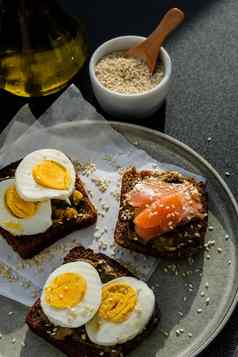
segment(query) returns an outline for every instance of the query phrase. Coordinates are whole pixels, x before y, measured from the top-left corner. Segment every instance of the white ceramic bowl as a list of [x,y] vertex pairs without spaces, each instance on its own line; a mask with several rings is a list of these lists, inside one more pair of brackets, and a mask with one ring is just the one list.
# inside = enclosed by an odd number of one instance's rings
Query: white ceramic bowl
[[163,61],[165,72],[163,79],[157,86],[145,92],[137,94],[122,94],[109,90],[100,83],[95,74],[95,66],[100,59],[106,55],[114,51],[123,50],[127,49],[137,44],[145,39],[145,37],[135,36],[122,36],[111,39],[99,46],[93,54],[90,61],[89,68],[91,82],[94,93],[100,105],[106,112],[122,119],[127,117],[134,118],[144,118],[153,114],[160,106],[166,97],[167,96],[171,79],[172,67],[170,56],[165,49],[161,47],[160,57]]

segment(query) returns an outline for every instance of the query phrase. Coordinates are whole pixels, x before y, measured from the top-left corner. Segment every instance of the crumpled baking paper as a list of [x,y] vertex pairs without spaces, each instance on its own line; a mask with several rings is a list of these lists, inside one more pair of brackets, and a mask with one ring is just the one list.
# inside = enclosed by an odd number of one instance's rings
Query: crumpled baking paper
[[[112,257],[128,267],[142,279],[148,280],[158,264],[157,259],[128,251],[115,245],[113,241],[113,234],[118,214],[121,177],[120,170],[126,167],[136,165],[137,169],[152,168],[160,169],[160,165],[145,152],[128,142],[123,136],[113,129],[110,125],[82,96],[79,90],[72,84],[37,121],[27,105],[19,111],[0,136],[0,168],[23,157],[34,150],[45,148],[54,148],[62,151],[80,164],[82,179],[98,212],[98,219],[95,225],[75,232],[69,235],[30,260],[24,260],[18,256],[2,237],[0,241],[0,294],[13,299],[26,305],[31,305],[39,294],[45,281],[50,273],[63,262],[63,257],[70,249],[79,244],[100,251]],[[100,127],[96,125],[90,125],[90,131],[87,123],[92,120],[103,123]]]

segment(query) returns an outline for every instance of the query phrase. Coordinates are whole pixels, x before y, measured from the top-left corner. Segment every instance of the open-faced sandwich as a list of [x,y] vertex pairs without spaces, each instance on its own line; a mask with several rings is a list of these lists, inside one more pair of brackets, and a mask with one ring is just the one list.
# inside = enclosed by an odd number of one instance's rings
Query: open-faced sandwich
[[31,153],[19,162],[13,163],[0,170],[0,233],[22,258],[30,258],[35,255],[61,238],[78,229],[89,226],[95,222],[97,218],[97,214],[95,208],[89,199],[78,173],[69,158],[63,153],[57,150],[51,149],[43,149]]
[[161,173],[150,171],[143,171],[139,172],[134,168],[128,168],[124,174],[122,180],[120,207],[118,220],[115,231],[114,238],[119,245],[134,251],[153,256],[184,257],[192,255],[204,246],[204,239],[207,228],[208,220],[208,215],[207,196],[204,182],[197,182],[193,177],[186,177],[177,172],[165,172]]
[[132,349],[155,328],[159,320],[159,312],[154,294],[147,284],[133,276],[128,270],[112,258],[100,253],[95,253],[90,249],[79,246],[71,250],[64,260],[64,264],[50,275],[43,288],[42,294],[30,310],[27,316],[26,321],[31,330],[48,341],[71,357],[97,357],[101,356],[108,357],[122,357]]

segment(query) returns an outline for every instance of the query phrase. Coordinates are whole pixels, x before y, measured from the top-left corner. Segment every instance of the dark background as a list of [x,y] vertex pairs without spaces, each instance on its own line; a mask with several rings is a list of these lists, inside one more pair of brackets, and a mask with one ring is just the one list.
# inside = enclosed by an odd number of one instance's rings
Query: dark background
[[[82,16],[86,22],[91,51],[104,41],[118,35],[148,35],[157,24],[164,12],[172,6],[182,7],[186,15],[186,22],[167,42],[165,46],[171,55],[173,64],[173,81],[167,101],[153,117],[143,121],[142,124],[164,131],[169,134],[189,145],[208,160],[218,171],[226,181],[237,198],[238,194],[237,178],[238,174],[238,110],[237,106],[238,76],[238,0],[183,0],[179,1],[163,0],[155,0],[99,1],[59,0],[69,13]],[[238,308],[224,329],[215,340],[200,356],[205,357],[238,356]],[[25,101],[0,91],[0,104],[1,112],[0,131],[7,123]],[[87,68],[85,68],[82,77],[77,77],[77,83],[88,100],[95,104],[89,85]],[[31,103],[35,114],[40,114],[58,95],[54,95]],[[226,171],[230,172],[230,177],[225,176]],[[213,138],[208,143],[208,137]]]

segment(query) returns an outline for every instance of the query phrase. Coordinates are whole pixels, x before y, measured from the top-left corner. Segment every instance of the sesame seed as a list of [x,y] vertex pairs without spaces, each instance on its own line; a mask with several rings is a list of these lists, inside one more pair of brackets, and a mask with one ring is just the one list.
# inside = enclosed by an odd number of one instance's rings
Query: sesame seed
[[210,283],[206,282],[205,287],[207,290],[209,288],[209,284]]
[[229,239],[229,235],[227,233],[225,236],[225,240],[228,240]]
[[228,262],[228,265],[232,265],[230,264],[232,263],[230,259]]
[[1,340],[3,336],[0,332],[0,338]]
[[182,318],[184,315],[180,310],[178,313]]
[[21,346],[24,347],[25,347],[25,342],[21,342]]
[[198,315],[199,314],[202,313],[203,310],[200,308],[198,309],[197,310]]
[[217,252],[220,253],[222,253],[222,248],[217,248]]
[[185,295],[183,299],[184,301],[185,303],[187,301],[187,297]]
[[8,316],[12,316],[14,313],[15,312],[9,311],[8,314]]
[[161,329],[159,331],[166,337],[170,336],[168,335],[170,334],[166,331]]
[[214,227],[213,226],[209,226],[208,229],[209,231],[213,231],[214,229]]
[[212,257],[208,254],[207,254],[206,259],[210,260],[209,259]]
[[16,338],[12,338],[11,343],[14,344],[16,343]]
[[225,176],[229,177],[231,175],[229,171],[226,171],[225,174]]
[[209,305],[210,301],[210,300],[209,296],[206,300],[206,304]]
[[209,143],[212,139],[212,137],[208,137],[207,140]]
[[179,332],[183,334],[184,333],[184,329],[182,327],[179,331],[181,331]]
[[180,331],[178,330],[176,330],[176,335],[179,336],[180,335]]
[[201,297],[204,297],[205,295],[206,294],[202,291],[200,294]]
[[192,333],[188,333],[188,337],[191,338],[193,336]]

